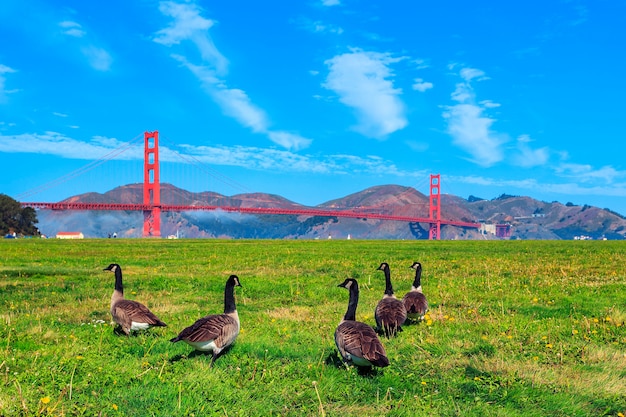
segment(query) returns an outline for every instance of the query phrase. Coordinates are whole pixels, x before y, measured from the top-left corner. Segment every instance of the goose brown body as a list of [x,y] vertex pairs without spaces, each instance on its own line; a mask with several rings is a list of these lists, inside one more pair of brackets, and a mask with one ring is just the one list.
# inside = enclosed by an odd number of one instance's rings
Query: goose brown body
[[355,279],[349,278],[338,286],[349,289],[350,295],[348,308],[346,313],[336,329],[334,337],[337,348],[344,362],[362,367],[370,367],[372,366],[383,367],[389,366],[389,362],[384,347],[372,327],[364,323],[357,321],[355,316],[359,293],[358,284]]
[[384,262],[377,268],[385,273],[386,287],[383,297],[379,302],[375,310],[375,318],[377,325],[379,331],[383,333],[388,337],[393,336],[400,330],[407,318],[407,314],[406,309],[402,301],[397,299],[394,293],[390,277],[390,269],[388,264]]
[[236,275],[231,275],[227,281],[225,286],[224,297],[224,313],[205,316],[199,319],[191,325],[182,330],[178,335],[169,341],[174,342],[183,341],[199,351],[212,353],[212,363],[226,349],[234,343],[240,331],[240,323],[238,314],[236,308],[234,296],[234,286],[241,286],[239,279]]
[[415,320],[422,320],[428,309],[428,301],[422,290],[421,281],[422,265],[418,262],[414,262],[411,268],[415,269],[415,276],[411,291],[404,295],[402,301],[406,309],[408,318]]
[[162,321],[144,305],[136,301],[125,299],[123,293],[122,272],[121,267],[117,264],[111,264],[103,270],[114,272],[116,278],[114,291],[111,298],[110,309],[113,321],[119,326],[127,336],[133,331],[144,330],[156,326],[161,327],[167,325]]

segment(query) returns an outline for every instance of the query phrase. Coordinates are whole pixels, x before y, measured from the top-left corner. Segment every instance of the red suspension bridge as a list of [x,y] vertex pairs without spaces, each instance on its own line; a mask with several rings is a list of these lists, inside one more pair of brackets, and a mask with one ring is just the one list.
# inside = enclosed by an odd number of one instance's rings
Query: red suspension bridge
[[291,208],[265,207],[242,207],[207,205],[200,203],[193,205],[183,205],[161,204],[160,166],[159,161],[159,136],[158,131],[144,133],[143,192],[143,204],[135,204],[74,202],[21,202],[22,207],[32,207],[36,209],[59,210],[104,210],[143,211],[143,237],[161,237],[161,212],[204,211],[220,210],[228,212],[236,212],[248,214],[274,214],[320,216],[385,220],[429,224],[429,239],[440,239],[441,225],[449,225],[470,228],[479,228],[481,223],[441,219],[440,178],[439,174],[430,175],[430,188],[428,217],[397,216],[399,215],[372,212],[373,208],[343,209]]

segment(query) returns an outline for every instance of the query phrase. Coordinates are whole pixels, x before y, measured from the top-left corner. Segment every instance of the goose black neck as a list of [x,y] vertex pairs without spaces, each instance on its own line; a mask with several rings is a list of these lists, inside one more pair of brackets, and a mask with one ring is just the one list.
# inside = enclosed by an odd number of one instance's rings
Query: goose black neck
[[356,321],[356,311],[358,303],[359,291],[358,285],[355,281],[349,288],[349,301],[347,310],[344,316],[344,320],[349,320]]
[[122,274],[121,267],[120,268],[119,266],[115,268],[115,290],[118,291],[123,294]]
[[421,278],[422,270],[421,265],[416,266],[415,275],[413,286],[413,287],[418,288],[420,287],[421,283]]
[[224,295],[224,313],[227,314],[232,313],[236,311],[236,305],[234,295],[234,291],[235,283],[229,280],[226,284]]
[[390,269],[387,265],[383,270],[383,271],[385,275],[386,285],[385,294],[388,295],[394,295],[394,293],[391,281],[390,274]]

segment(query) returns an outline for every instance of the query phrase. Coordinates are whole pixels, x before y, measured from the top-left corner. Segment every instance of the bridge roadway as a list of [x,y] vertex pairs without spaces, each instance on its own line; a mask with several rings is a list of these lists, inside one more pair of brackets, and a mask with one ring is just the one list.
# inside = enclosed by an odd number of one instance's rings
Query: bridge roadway
[[[364,208],[360,210],[349,209],[341,210],[329,210],[303,207],[298,209],[276,208],[219,206],[207,205],[203,206],[173,205],[159,205],[155,206],[140,204],[89,203],[63,202],[52,203],[36,202],[23,202],[21,207],[31,207],[35,209],[62,210],[92,210],[149,211],[156,207],[163,211],[171,211],[175,212],[188,211],[206,211],[221,210],[227,212],[236,212],[250,214],[279,214],[355,218],[359,218],[385,220],[435,224],[439,221],[435,219],[395,215],[370,212],[374,208]],[[449,225],[470,228],[480,228],[480,223],[441,219],[439,223],[443,225]]]

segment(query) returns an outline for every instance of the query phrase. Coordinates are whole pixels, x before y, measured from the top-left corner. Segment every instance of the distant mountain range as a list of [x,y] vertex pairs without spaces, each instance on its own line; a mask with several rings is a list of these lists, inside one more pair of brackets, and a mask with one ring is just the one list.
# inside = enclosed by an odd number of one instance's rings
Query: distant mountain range
[[[554,202],[544,202],[521,196],[502,195],[492,201],[471,196],[467,199],[452,195],[441,194],[441,219],[484,223],[484,228],[464,228],[446,225],[441,228],[441,239],[498,239],[495,234],[495,224],[510,224],[510,236],[505,239],[626,239],[626,217],[607,209]],[[208,238],[332,239],[427,239],[429,224],[425,223],[412,223],[385,220],[299,215],[256,215],[217,211],[162,212],[161,231],[163,237]],[[52,237],[62,231],[80,231],[87,237],[100,238],[115,235],[119,237],[142,237],[143,213],[136,211],[54,211],[42,210],[38,212],[39,227],[42,233]],[[336,209],[349,208],[404,216],[428,218],[429,197],[410,187],[395,185],[384,185],[372,187],[356,193],[318,205],[317,209]],[[306,207],[277,195],[258,193],[251,193],[226,196],[212,192],[193,193],[168,184],[161,184],[161,203],[176,205],[210,205],[239,207],[302,208]],[[87,202],[141,204],[143,199],[143,183],[118,187],[105,193],[86,193],[63,200],[70,202]]]

